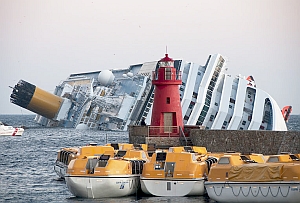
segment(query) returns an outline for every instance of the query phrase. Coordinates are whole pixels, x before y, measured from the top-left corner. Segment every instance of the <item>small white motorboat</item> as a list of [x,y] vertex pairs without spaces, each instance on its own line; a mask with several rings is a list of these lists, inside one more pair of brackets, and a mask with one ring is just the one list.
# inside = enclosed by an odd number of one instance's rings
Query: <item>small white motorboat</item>
[[23,128],[19,127],[14,127],[6,125],[0,121],[0,136],[21,136],[23,134],[24,130]]

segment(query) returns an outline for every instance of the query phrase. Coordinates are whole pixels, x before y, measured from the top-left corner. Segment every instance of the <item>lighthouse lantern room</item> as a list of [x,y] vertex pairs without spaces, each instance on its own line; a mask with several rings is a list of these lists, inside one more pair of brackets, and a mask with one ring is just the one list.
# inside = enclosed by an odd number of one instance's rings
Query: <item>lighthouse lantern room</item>
[[168,53],[164,55],[166,56],[159,61],[159,68],[153,72],[152,77],[152,83],[155,87],[154,94],[154,100],[153,105],[151,122],[152,132],[154,131],[161,136],[165,135],[172,136],[179,136],[180,131],[183,127],[182,113],[180,97],[178,85],[182,84],[181,76],[181,72],[176,70],[174,67],[174,60],[168,57]]

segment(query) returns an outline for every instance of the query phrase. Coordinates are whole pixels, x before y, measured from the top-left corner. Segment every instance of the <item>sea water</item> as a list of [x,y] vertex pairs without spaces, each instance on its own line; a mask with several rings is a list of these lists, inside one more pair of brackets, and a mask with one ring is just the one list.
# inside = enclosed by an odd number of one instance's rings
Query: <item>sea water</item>
[[[0,136],[0,202],[66,202],[70,203],[85,202],[149,202],[183,202],[214,203],[214,201],[205,196],[181,197],[154,197],[150,196],[136,195],[120,198],[88,199],[76,198],[69,192],[64,181],[59,179],[53,169],[57,154],[57,152],[60,148],[67,147],[81,146],[95,141],[99,146],[106,143],[119,142],[128,142],[128,132],[122,132],[82,130],[60,128],[46,128],[38,126],[34,121],[34,115],[0,115],[0,121],[13,126],[24,126],[28,127],[22,136]],[[300,115],[292,115],[288,124],[288,130],[300,131]]]

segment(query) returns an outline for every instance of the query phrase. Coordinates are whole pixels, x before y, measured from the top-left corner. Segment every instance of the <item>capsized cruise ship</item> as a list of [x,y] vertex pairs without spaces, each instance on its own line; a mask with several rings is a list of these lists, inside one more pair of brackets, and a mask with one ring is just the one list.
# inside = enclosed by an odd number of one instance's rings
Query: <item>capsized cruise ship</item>
[[[28,82],[21,80],[14,86],[9,100],[15,104],[36,113],[36,122],[44,126],[51,127],[55,126],[83,129],[114,130],[126,131],[129,125],[139,125],[143,118],[149,125],[151,118],[154,90],[151,81],[151,76],[158,67],[158,60],[141,64],[133,65],[126,69],[120,69],[71,74],[68,78],[57,85],[53,94],[45,91]],[[205,65],[179,60],[174,60],[174,66],[177,70],[182,72],[182,83],[179,87],[184,125],[199,125],[209,129],[248,130],[264,130],[283,131],[287,130],[286,124],[287,112],[283,112],[274,99],[266,92],[256,87],[255,82],[252,76],[247,77],[239,75],[227,75],[226,60],[220,53],[209,56]],[[288,113],[292,112],[290,106]]]

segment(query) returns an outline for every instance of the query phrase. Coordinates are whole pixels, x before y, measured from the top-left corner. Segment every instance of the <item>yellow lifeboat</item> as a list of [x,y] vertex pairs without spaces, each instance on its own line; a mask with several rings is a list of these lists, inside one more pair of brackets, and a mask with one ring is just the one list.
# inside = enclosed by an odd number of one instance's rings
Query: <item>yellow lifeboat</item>
[[150,162],[144,164],[144,168],[143,172],[141,176],[141,188],[144,193],[156,196],[178,196],[197,195],[201,195],[205,194],[204,182],[208,173],[208,163],[211,164],[211,162],[216,162],[217,158],[209,158],[207,155],[207,150],[203,147],[172,147],[167,151],[156,151],[152,156]]
[[65,176],[66,183],[69,190],[75,197],[91,198],[114,197],[120,197],[134,194],[139,189],[140,183],[140,175],[143,169],[143,165],[149,158],[146,152],[142,150],[119,150],[115,154],[113,146],[105,146],[111,148],[111,151],[107,151],[102,154],[90,156],[82,156],[71,161],[68,166],[67,173]]
[[300,166],[299,159],[294,155],[287,154],[264,156],[260,154],[242,155],[237,153],[235,154],[225,154],[219,159],[218,163],[213,165],[209,173],[207,182],[205,184],[206,189],[209,196],[212,199],[219,202],[228,202],[232,203],[239,202],[268,202],[273,203],[278,202],[299,202],[300,196]]
[[78,158],[81,158],[85,156],[92,156],[98,154],[102,154],[108,151],[113,152],[114,152],[113,148],[109,146],[99,146],[98,147],[96,143],[89,143],[87,146],[77,147],[61,148],[57,153],[57,158],[54,166],[54,170],[57,174],[59,177],[63,179],[66,173],[69,164],[71,160]]

